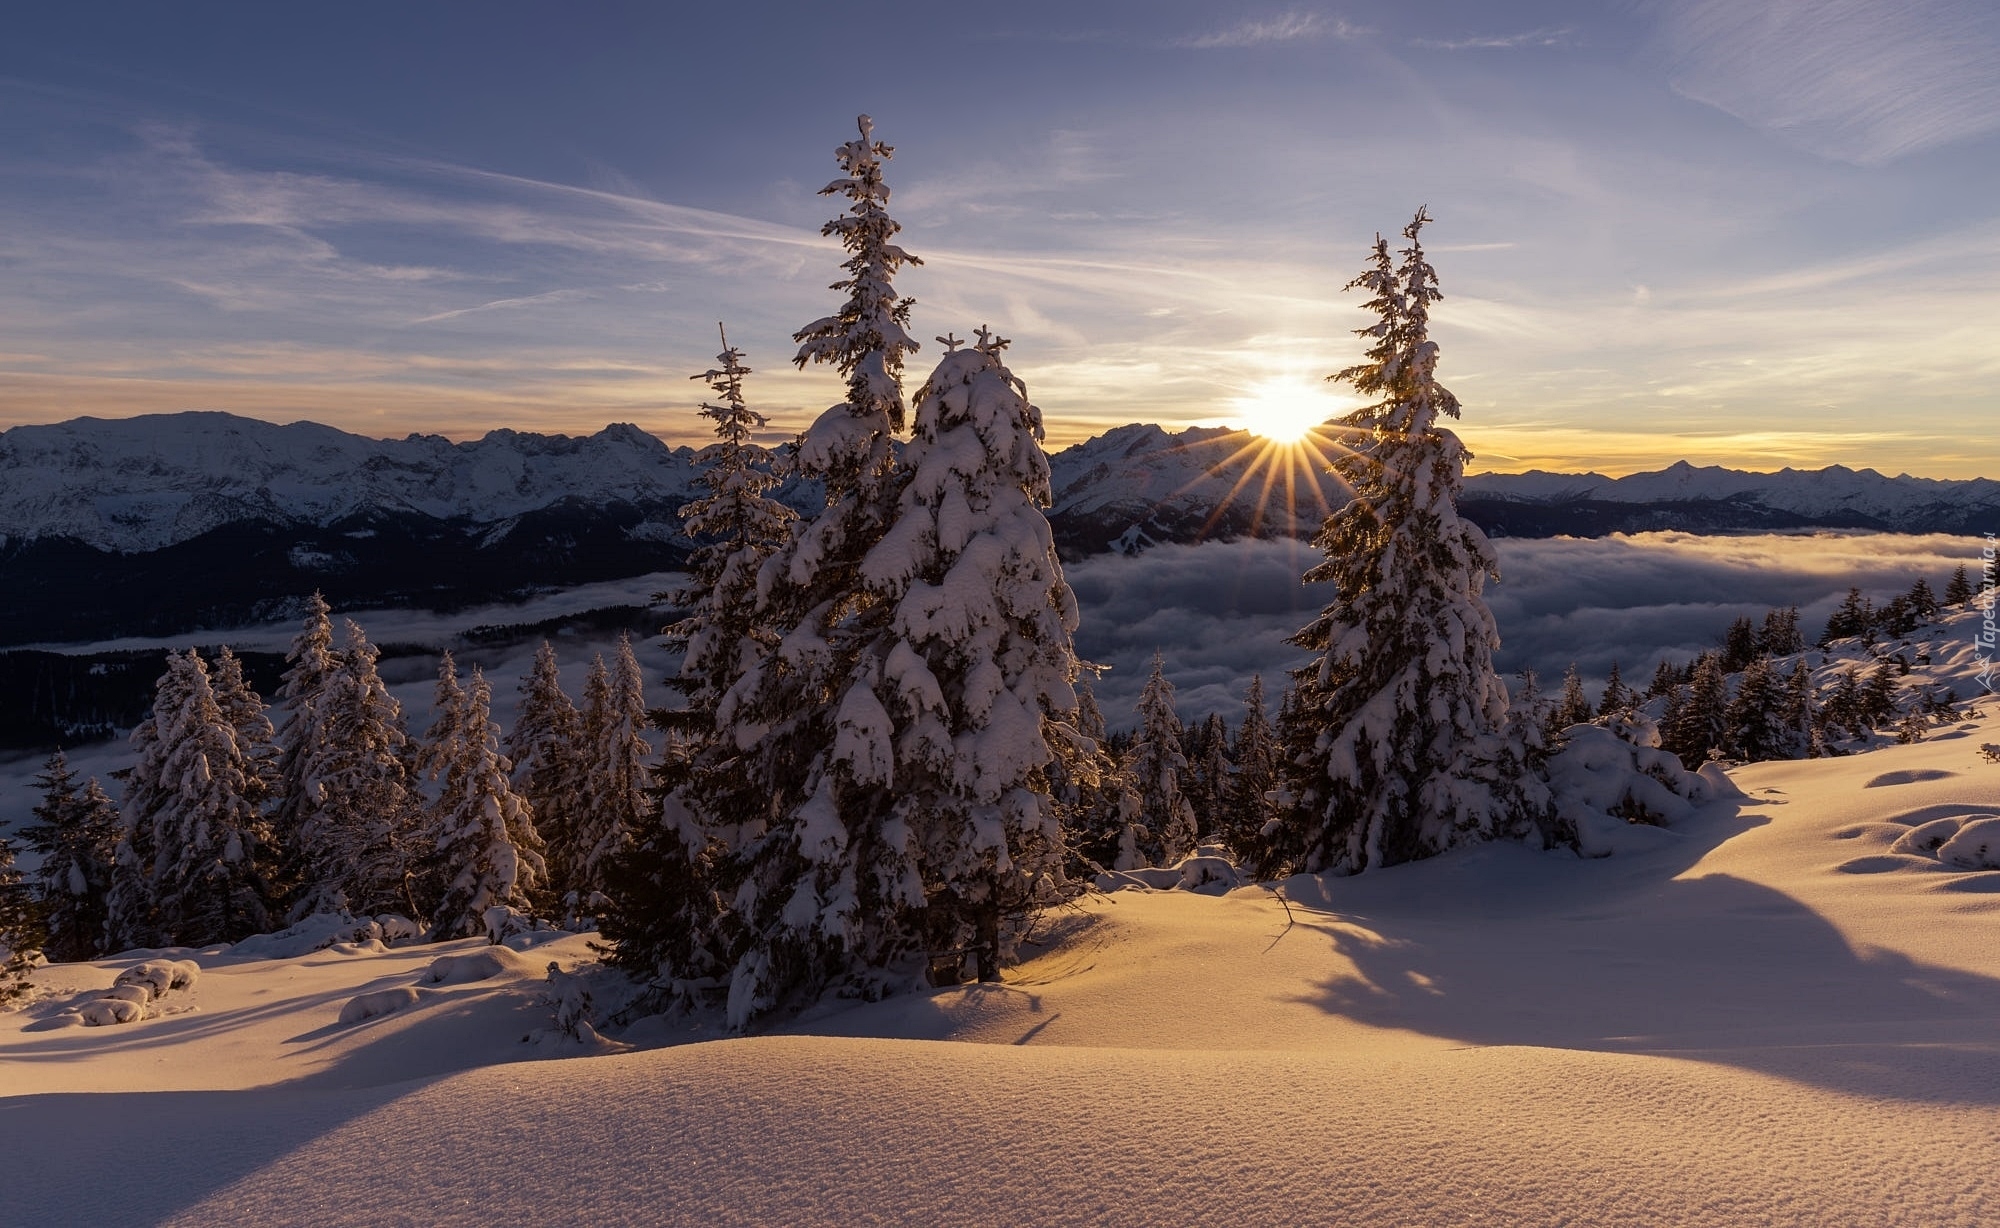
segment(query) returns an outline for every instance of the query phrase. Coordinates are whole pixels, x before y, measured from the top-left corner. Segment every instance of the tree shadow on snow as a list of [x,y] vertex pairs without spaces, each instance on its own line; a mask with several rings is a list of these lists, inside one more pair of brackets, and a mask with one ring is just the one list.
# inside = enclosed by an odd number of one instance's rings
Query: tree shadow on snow
[[1677,878],[1723,840],[1764,822],[1757,800],[1709,806],[1679,831],[1650,833],[1652,848],[1593,861],[1493,844],[1349,879],[1296,878],[1285,884],[1300,926],[1320,930],[1355,968],[1324,983],[1312,1004],[1356,1021],[1486,1045],[1511,1045],[1664,1055],[1725,1064],[1855,1095],[1949,1104],[2000,1104],[2000,979],[1922,964],[1892,951],[1856,949],[1818,913],[1779,891],[1724,874]]
[[[342,1003],[360,993],[414,982],[423,969],[406,968],[351,986],[291,994],[264,1004],[209,1014],[196,1011],[110,1028],[75,1028],[0,1052],[0,1063],[81,1060],[93,1051],[158,1049],[162,1062],[172,1062],[183,1042],[278,1015],[325,1021],[282,1041],[302,1057],[347,1042],[312,1074],[279,1084],[237,1091],[77,1092],[8,1096],[0,1074],[0,1146],[20,1168],[0,1203],[0,1224],[156,1223],[209,1199],[333,1130],[459,1072],[504,1062],[559,1055],[519,1044],[522,1033],[548,1025],[548,1011],[516,981],[477,981],[441,988],[404,1011],[351,1024],[336,1023]],[[69,1002],[67,997],[36,1004],[36,1011],[50,1014]]]

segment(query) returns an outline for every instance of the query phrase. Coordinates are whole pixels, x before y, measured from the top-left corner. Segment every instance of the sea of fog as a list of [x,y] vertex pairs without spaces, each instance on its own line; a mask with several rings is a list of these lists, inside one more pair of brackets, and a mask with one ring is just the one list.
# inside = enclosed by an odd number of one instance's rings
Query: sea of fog
[[[1654,533],[1596,539],[1496,540],[1501,578],[1486,590],[1503,638],[1497,665],[1509,675],[1531,668],[1550,685],[1573,660],[1587,679],[1600,679],[1615,661],[1628,679],[1642,685],[1662,655],[1681,661],[1714,644],[1733,618],[1795,604],[1811,637],[1852,585],[1882,600],[1923,576],[1940,589],[1956,565],[1980,569],[1980,539],[1943,536],[1832,534],[1714,536]],[[1300,581],[1319,556],[1308,544],[1292,541],[1239,541],[1153,548],[1137,556],[1098,556],[1065,569],[1080,604],[1079,654],[1104,669],[1093,685],[1111,725],[1128,727],[1154,653],[1161,655],[1186,721],[1218,711],[1234,721],[1252,675],[1262,673],[1275,698],[1281,672],[1304,658],[1284,641],[1329,599],[1324,589]],[[447,615],[405,610],[350,611],[377,643],[449,645],[471,627],[531,623],[612,605],[645,605],[672,580],[665,574],[550,593],[520,604],[481,607]],[[517,681],[529,670],[535,644],[454,647],[462,671],[478,664],[493,684],[496,718],[511,726]],[[417,730],[428,720],[434,664],[419,656],[384,661],[384,675]],[[0,758],[0,830],[20,825],[35,801],[31,781],[42,756]],[[245,650],[283,651],[296,628],[287,624],[226,632],[202,631],[165,642],[173,646],[226,642]],[[611,649],[611,638],[580,634],[557,637],[564,684],[575,696],[593,654]],[[71,761],[85,775],[105,776],[130,761],[123,739],[72,748]],[[668,698],[659,683],[675,662],[654,637],[635,645],[655,704]],[[140,648],[163,640],[123,640],[61,647],[72,652]]]

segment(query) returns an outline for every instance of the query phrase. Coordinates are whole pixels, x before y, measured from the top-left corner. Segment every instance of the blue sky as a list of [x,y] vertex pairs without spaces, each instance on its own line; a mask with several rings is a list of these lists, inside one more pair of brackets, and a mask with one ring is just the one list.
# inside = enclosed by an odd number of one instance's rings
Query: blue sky
[[1985,0],[1660,0],[1642,3],[801,5],[584,4],[50,5],[16,8],[0,51],[0,425],[200,407],[393,435],[422,430],[463,437],[497,426],[578,432],[625,420],[689,440],[718,319],[751,358],[753,395],[788,435],[839,394],[831,372],[790,368],[790,332],[834,307],[837,254],[817,233],[832,203],[816,195],[861,110],[898,151],[888,171],[907,247],[927,262],[903,276],[920,338],[994,324],[1061,444],[1127,421],[1216,422],[1273,401],[1344,407],[1317,378],[1353,359],[1354,297],[1340,294],[1377,230],[1392,233],[1423,203],[1438,220],[1426,234],[1447,295],[1434,324],[1477,468],[1645,469],[1681,458],[1762,467],[1843,463],[1946,477],[2000,472],[2000,12]]

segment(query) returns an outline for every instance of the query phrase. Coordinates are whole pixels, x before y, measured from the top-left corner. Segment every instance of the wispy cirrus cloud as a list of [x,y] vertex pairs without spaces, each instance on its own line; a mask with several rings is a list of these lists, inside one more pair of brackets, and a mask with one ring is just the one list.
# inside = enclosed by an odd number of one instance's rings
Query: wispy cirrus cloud
[[1564,46],[1572,42],[1577,32],[1573,26],[1541,28],[1513,34],[1468,36],[1454,39],[1412,38],[1409,45],[1428,50],[1459,51],[1478,50],[1511,50],[1525,48]]
[[1270,17],[1249,19],[1213,31],[1176,40],[1174,46],[1192,50],[1237,49],[1327,38],[1350,39],[1366,34],[1368,30],[1338,17],[1329,17],[1317,11],[1294,9]]
[[527,309],[542,305],[582,301],[595,297],[591,291],[577,289],[558,289],[527,296],[499,299],[466,307],[447,310],[420,317],[411,322],[417,324],[440,322],[486,311]]
[[2000,10],[1982,0],[1774,0],[1753,4],[1732,0],[1672,0],[1659,8],[1659,36],[1677,92],[1731,114],[1757,130],[1824,157],[1870,167],[2000,129]]

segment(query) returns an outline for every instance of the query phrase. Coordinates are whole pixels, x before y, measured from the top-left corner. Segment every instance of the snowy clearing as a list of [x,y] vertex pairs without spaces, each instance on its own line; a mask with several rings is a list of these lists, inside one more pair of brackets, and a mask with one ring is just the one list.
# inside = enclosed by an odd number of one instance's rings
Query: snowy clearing
[[[2000,722],[1987,718],[1861,757],[1753,765],[1730,773],[1746,796],[1717,800],[1597,861],[1496,843],[1347,880],[1290,879],[1290,912],[1262,885],[1206,893],[1123,889],[1050,920],[1046,941],[999,986],[970,986],[822,1013],[782,1034],[725,1040],[687,1020],[644,1020],[588,1047],[552,1034],[542,969],[592,960],[587,935],[389,948],[368,940],[274,958],[181,949],[40,970],[37,999],[0,1019],[0,1142],[21,1159],[5,1223],[344,1224],[632,1223],[1183,1223],[1974,1224],[1990,1222],[2000,1180],[2000,872],[1964,869],[1943,850],[1972,844],[2000,810],[2000,769],[1977,754]],[[112,1028],[53,1025],[132,968],[199,965],[170,1011]]]

